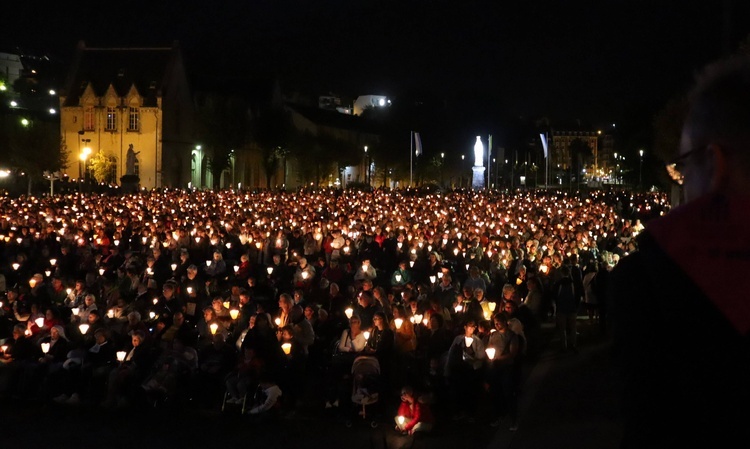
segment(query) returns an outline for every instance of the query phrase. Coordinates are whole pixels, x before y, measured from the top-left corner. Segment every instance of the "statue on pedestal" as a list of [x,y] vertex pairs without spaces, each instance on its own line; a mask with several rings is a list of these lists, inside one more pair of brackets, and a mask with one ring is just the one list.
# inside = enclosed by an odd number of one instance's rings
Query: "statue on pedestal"
[[483,166],[483,162],[484,148],[479,135],[477,138],[474,148],[475,162],[474,166],[480,167]]
[[135,152],[133,149],[133,144],[130,144],[127,152],[126,165],[126,175],[134,175],[136,174],[135,170],[135,166],[138,161],[136,156],[141,152]]

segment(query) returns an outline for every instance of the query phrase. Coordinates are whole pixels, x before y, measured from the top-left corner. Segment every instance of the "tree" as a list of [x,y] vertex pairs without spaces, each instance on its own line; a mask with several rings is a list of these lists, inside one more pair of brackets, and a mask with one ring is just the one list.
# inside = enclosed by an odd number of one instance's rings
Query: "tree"
[[593,151],[587,142],[579,138],[575,138],[571,143],[569,149],[571,160],[571,167],[576,167],[576,179],[580,184],[580,175],[582,167],[585,167],[586,163],[593,157]]
[[208,161],[208,170],[212,173],[213,188],[220,188],[221,175],[224,171],[231,167],[233,150],[243,147],[249,140],[250,119],[251,115],[247,103],[241,98],[210,93],[199,95],[197,99],[198,123],[198,138],[207,155]]
[[[290,153],[289,142],[293,140],[293,130],[290,118],[286,112],[280,108],[269,107],[261,111],[252,121],[252,138],[261,149],[263,160],[263,168],[265,172],[267,188],[270,189],[272,180],[275,176],[278,170],[280,161],[284,163],[284,171],[286,171],[286,159]],[[287,180],[281,180],[283,184]]]
[[31,194],[32,185],[34,181],[42,180],[44,171],[54,172],[65,168],[68,154],[67,148],[62,144],[59,132],[59,127],[56,123],[40,119],[28,119],[11,114],[0,115],[0,148],[5,148],[5,151],[0,151],[0,164],[24,174],[27,179],[28,193]]
[[105,155],[103,152],[99,151],[96,155],[91,158],[89,162],[90,169],[97,182],[102,182],[110,184],[114,184],[116,181],[116,177],[115,172],[116,162],[113,157]]

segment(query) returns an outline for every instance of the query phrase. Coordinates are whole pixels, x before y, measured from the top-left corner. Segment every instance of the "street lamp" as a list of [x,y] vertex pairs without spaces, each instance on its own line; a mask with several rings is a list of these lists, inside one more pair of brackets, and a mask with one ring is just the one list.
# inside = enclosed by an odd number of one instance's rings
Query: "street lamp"
[[444,185],[444,159],[445,153],[443,152],[441,152],[441,165],[440,169],[441,181],[441,187],[445,186]]
[[[83,177],[86,175],[86,161],[88,157],[91,153],[91,149],[87,144],[82,150],[79,156],[81,163],[79,163],[79,192],[83,191],[82,190]],[[82,139],[82,143],[86,144],[91,141],[89,139]]]
[[642,167],[644,151],[645,150],[641,149],[639,151],[640,160],[639,161],[639,189],[643,188],[642,187]]

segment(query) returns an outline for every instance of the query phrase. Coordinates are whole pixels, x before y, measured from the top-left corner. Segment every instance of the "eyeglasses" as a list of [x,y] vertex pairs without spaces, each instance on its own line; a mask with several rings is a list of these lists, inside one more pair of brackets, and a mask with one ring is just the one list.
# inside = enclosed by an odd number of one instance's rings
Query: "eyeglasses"
[[684,169],[686,161],[690,157],[696,152],[703,149],[703,147],[699,147],[691,150],[687,152],[682,154],[668,162],[665,167],[668,175],[673,182],[681,186],[684,182]]

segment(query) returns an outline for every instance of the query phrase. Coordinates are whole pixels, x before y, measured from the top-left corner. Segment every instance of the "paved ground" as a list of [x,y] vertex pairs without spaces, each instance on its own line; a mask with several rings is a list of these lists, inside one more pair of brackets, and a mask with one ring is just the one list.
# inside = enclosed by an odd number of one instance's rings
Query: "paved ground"
[[[396,405],[384,400],[366,421],[353,413],[338,413],[318,408],[306,408],[292,418],[273,423],[257,423],[232,411],[221,413],[219,403],[206,407],[193,407],[188,403],[179,406],[116,411],[106,411],[96,407],[73,407],[54,404],[8,400],[0,403],[0,446],[31,449],[52,447],[56,449],[75,448],[127,449],[247,447],[260,448],[412,448],[519,448],[550,448],[603,449],[616,448],[620,433],[617,421],[616,379],[609,353],[610,345],[589,328],[582,319],[580,353],[562,353],[557,350],[557,342],[553,339],[528,373],[520,403],[520,425],[515,433],[508,429],[509,422],[493,429],[482,418],[473,423],[456,421],[441,415],[434,433],[416,438],[398,436],[391,425]],[[552,325],[545,325],[545,332],[551,336]]]

